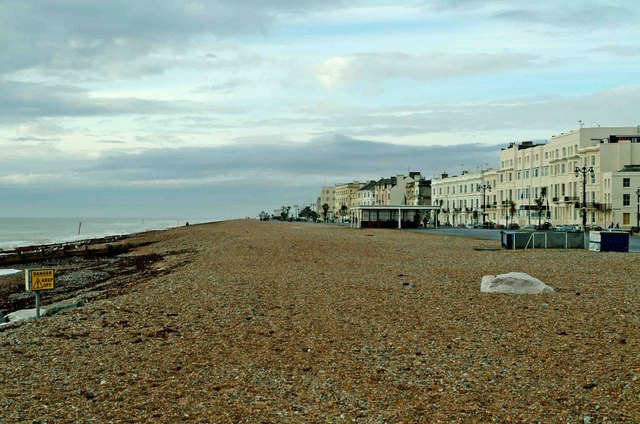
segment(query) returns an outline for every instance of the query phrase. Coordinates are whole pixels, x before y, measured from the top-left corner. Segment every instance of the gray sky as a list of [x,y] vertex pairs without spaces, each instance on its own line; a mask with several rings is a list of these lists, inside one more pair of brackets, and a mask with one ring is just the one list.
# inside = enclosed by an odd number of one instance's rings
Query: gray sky
[[471,0],[374,1],[246,0],[139,1],[4,0],[0,6],[0,216],[108,216],[191,219],[222,219],[255,215],[261,210],[271,211],[281,205],[313,203],[323,184],[378,178],[417,170],[428,176],[496,165],[499,148],[512,141],[541,140],[578,127],[580,119],[587,126],[631,126],[640,124],[640,31],[637,24],[640,8],[635,1],[584,0],[580,2]]

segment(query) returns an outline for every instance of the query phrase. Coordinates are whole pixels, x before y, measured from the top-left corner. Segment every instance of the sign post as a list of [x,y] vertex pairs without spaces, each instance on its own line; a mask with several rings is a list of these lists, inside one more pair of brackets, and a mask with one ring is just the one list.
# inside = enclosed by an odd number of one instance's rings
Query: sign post
[[55,287],[55,277],[53,269],[25,269],[25,289],[29,292],[35,292],[36,310],[36,319],[39,319],[40,315],[40,291],[45,290],[53,290]]

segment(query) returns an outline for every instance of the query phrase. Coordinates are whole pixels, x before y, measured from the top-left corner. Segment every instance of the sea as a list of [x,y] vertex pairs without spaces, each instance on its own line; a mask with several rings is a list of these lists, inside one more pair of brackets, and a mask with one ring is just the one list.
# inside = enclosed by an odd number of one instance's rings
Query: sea
[[8,250],[16,247],[76,241],[116,235],[124,235],[153,230],[166,229],[184,225],[188,221],[172,219],[110,218],[12,218],[0,217],[0,250]]

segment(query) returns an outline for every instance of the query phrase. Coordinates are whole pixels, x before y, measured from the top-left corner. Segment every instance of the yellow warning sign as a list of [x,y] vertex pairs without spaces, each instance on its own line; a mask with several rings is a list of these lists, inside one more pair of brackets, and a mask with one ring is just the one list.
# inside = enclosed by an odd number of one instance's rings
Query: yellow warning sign
[[31,291],[44,290],[50,290],[54,289],[55,284],[54,269],[39,269],[37,270],[27,270],[28,276],[27,290]]

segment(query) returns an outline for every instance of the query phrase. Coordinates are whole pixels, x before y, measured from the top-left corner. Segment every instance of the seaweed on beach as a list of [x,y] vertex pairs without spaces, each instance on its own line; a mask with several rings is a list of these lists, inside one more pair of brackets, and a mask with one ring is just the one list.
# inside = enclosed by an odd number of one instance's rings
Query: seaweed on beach
[[[123,293],[129,287],[160,273],[153,265],[163,260],[164,256],[157,253],[126,255],[136,249],[153,244],[149,239],[116,244],[84,243],[83,255],[70,254],[61,256],[58,252],[73,252],[80,249],[52,248],[48,246],[42,247],[32,246],[22,251],[49,252],[46,260],[28,261],[25,255],[21,255],[19,268],[54,268],[56,275],[56,286],[54,290],[41,293],[44,304],[52,304],[79,297],[85,299],[102,298]],[[25,291],[23,272],[0,277],[0,311],[4,314],[18,310],[32,308],[35,304],[34,294]],[[105,241],[101,238],[98,242]]]

